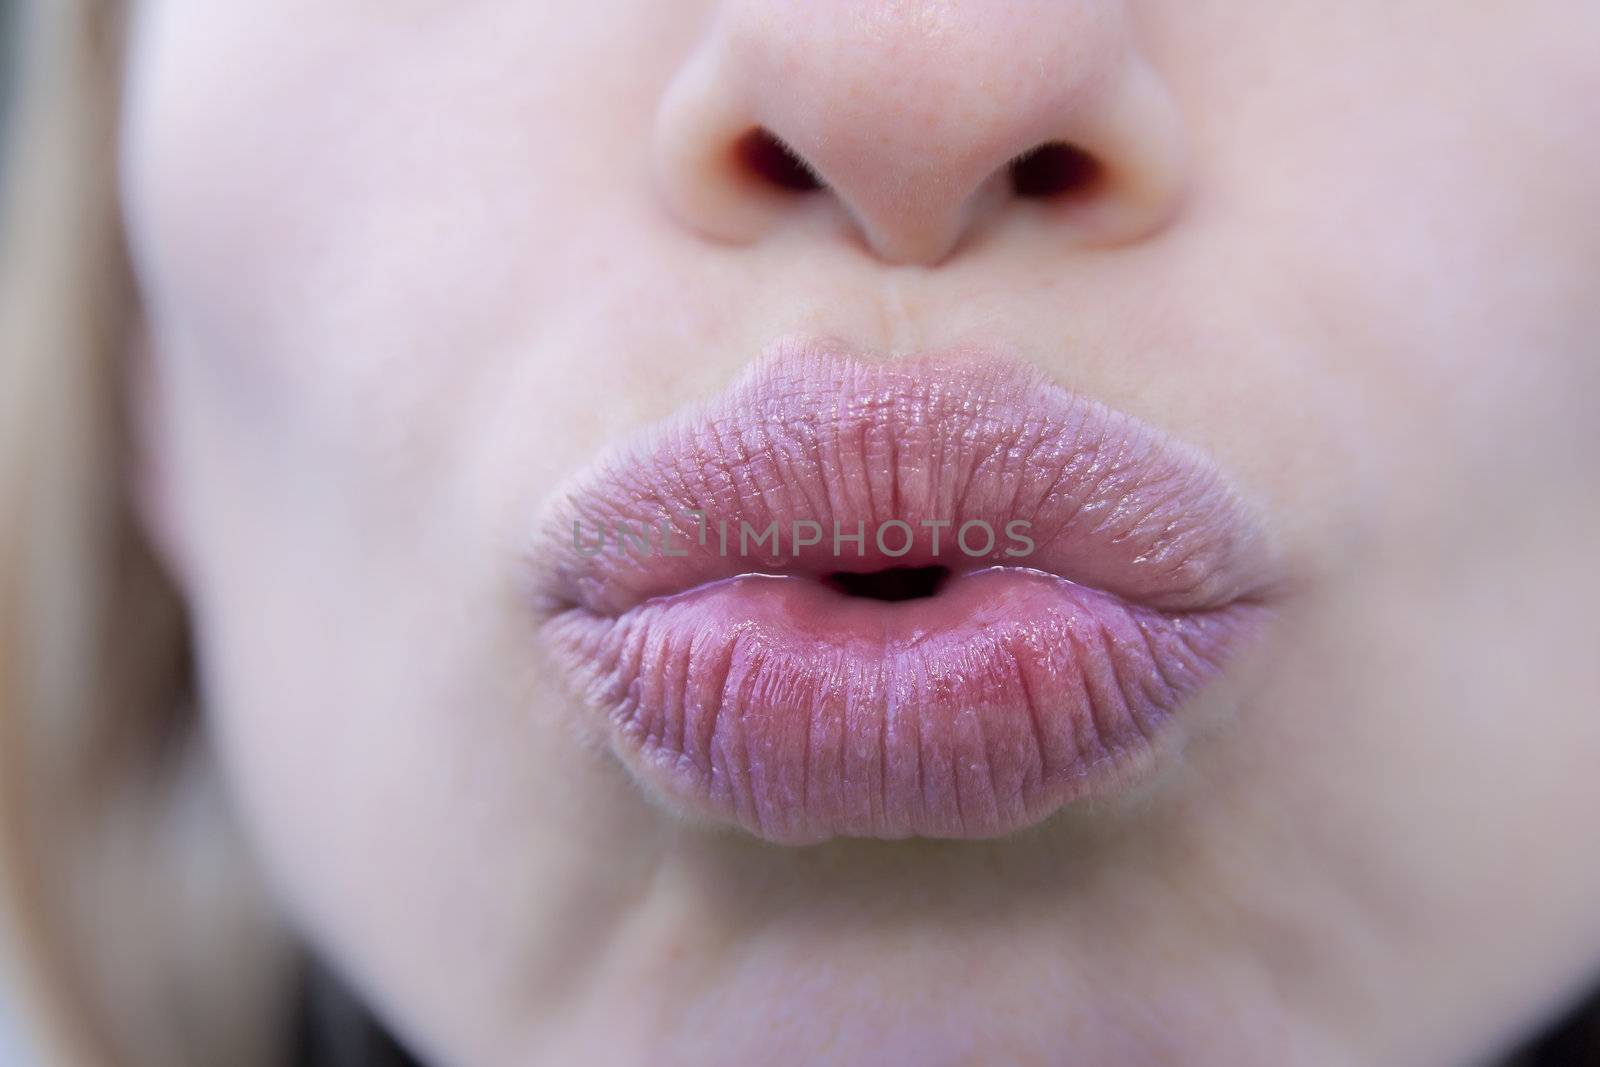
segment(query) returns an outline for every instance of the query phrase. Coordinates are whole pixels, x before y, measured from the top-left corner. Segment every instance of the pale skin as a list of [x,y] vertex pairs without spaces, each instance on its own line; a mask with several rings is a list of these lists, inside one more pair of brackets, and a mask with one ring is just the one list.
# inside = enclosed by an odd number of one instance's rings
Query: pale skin
[[[1600,662],[1592,653],[1600,506],[1600,303],[1591,298],[1600,257],[1600,8],[1574,0],[1502,5],[1426,2],[885,3],[280,0],[269,5],[147,0],[136,7],[122,149],[123,199],[147,329],[129,355],[141,450],[140,506],[194,613],[208,722],[246,825],[289,915],[424,1057],[452,1064],[866,1062],[1449,1064],[1491,1057],[1581,991],[1600,963],[1600,860],[1585,823],[1600,800]],[[959,344],[1001,344],[1064,383],[1206,450],[1265,515],[1289,569],[1278,620],[1261,645],[1202,698],[1176,757],[1139,789],[992,842],[843,842],[792,850],[684,819],[639,790],[554,674],[523,596],[526,538],[552,490],[602,449],[730,381],[776,336],[839,336],[889,357]],[[1103,241],[1011,197],[991,176],[1058,114],[1096,134],[1146,185]],[[707,178],[721,119],[663,105],[693,75],[725,109],[824,153],[829,190],[793,200]],[[1053,91],[1079,71],[1143,71],[1143,107],[1105,116],[1093,94]]]

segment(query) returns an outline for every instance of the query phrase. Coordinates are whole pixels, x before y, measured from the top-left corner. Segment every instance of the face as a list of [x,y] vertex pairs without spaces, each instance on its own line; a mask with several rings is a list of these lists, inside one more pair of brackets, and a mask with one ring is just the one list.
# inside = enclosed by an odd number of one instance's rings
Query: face
[[[1571,995],[1600,959],[1600,862],[1581,814],[1600,804],[1600,662],[1592,653],[1600,510],[1596,271],[1600,264],[1600,9],[1584,3],[897,2],[750,0],[586,3],[148,0],[136,5],[123,138],[123,201],[147,327],[129,362],[141,444],[140,503],[192,606],[208,726],[263,864],[293,919],[421,1053],[443,1062],[1444,1063],[1491,1053]],[[834,549],[832,522],[940,524],[992,523],[1000,542],[973,554]],[[717,520],[762,527],[780,521],[778,549],[714,551]],[[635,519],[650,547],[620,552],[603,537]],[[1037,554],[1004,557],[1016,520]]]

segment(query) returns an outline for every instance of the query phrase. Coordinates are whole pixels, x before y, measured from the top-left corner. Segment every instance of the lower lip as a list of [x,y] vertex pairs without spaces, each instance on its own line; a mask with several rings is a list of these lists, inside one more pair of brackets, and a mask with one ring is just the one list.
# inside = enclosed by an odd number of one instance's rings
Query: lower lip
[[1066,804],[1143,768],[1177,709],[1217,674],[1223,661],[1261,625],[1264,608],[1245,599],[1204,611],[1170,612],[1135,604],[1050,574],[1013,567],[991,567],[953,575],[935,596],[892,603],[849,596],[809,576],[743,575],[645,602],[613,619],[572,612],[556,622],[558,640],[587,671],[636,772],[692,812],[740,824],[765,839],[794,844],[842,836],[988,838],[1032,825]]

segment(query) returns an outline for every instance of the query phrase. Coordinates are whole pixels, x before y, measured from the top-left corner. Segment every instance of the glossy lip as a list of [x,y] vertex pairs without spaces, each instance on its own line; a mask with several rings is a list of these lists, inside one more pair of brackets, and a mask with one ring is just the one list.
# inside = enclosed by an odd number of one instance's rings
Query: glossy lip
[[[675,809],[739,825],[773,842],[806,843],[837,836],[974,838],[1006,834],[1041,820],[1071,801],[1127,785],[1148,767],[1176,714],[1262,625],[1276,566],[1259,526],[1205,458],[1148,426],[1050,382],[1036,370],[989,354],[961,352],[876,363],[823,343],[785,342],[720,397],[603,459],[559,494],[542,520],[532,557],[542,626],[586,700],[607,725],[612,750],[653,795]],[[1006,554],[1007,541],[977,559],[919,536],[908,555],[887,557],[873,541],[817,544],[760,560],[721,551],[709,527],[792,528],[796,519],[871,531],[888,520],[984,522],[997,531],[1021,519],[1035,547],[1023,558]],[[939,564],[953,575],[934,597],[892,603],[848,596],[819,580],[830,573]],[[579,552],[573,530],[616,529],[619,522],[662,532],[652,550]]]

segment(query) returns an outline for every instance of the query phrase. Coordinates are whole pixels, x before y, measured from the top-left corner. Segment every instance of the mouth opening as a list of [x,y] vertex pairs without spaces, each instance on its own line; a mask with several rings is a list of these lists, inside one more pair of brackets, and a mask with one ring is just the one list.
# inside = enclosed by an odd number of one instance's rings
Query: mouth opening
[[944,586],[951,575],[950,568],[939,565],[919,567],[895,567],[867,573],[837,572],[824,577],[825,584],[847,596],[886,602],[897,602],[934,597]]

